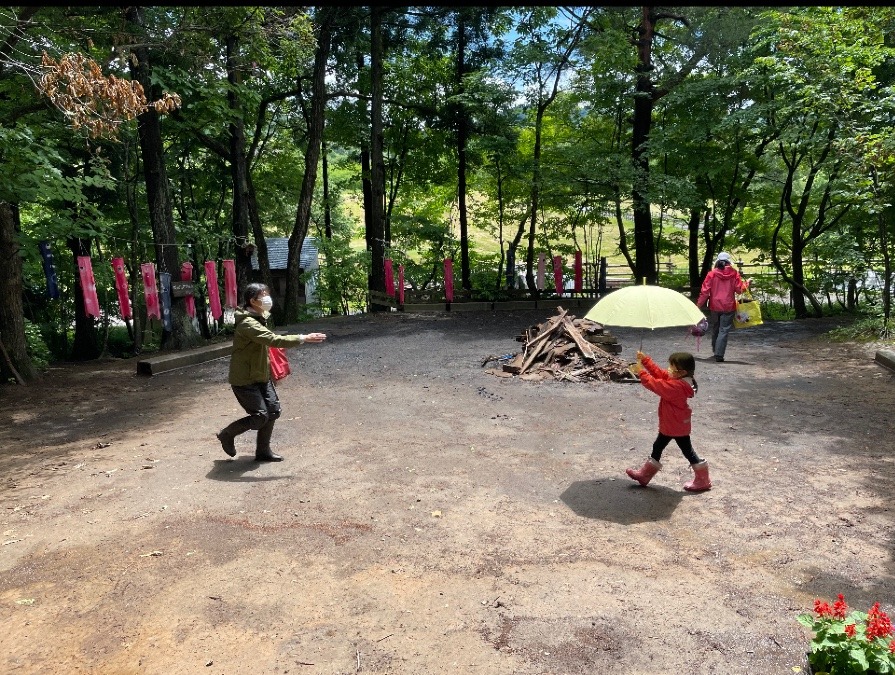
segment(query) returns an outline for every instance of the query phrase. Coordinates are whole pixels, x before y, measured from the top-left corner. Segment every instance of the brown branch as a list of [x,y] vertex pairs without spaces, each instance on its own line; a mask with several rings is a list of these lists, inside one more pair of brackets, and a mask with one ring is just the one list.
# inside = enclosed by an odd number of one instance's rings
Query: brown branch
[[24,379],[19,373],[15,367],[1,339],[0,340],[0,352],[1,350],[6,364],[15,377],[17,381],[20,385],[26,385],[26,381]]
[[257,151],[262,135],[262,130],[266,121],[268,107],[273,103],[284,100],[293,96],[298,96],[301,92],[301,88],[297,88],[276,93],[262,99],[259,104],[255,127],[247,156],[251,162]]
[[[31,23],[31,20],[40,8],[37,5],[32,7],[23,7],[17,19],[15,25],[0,48],[0,54],[8,54],[23,37],[25,28]],[[7,64],[0,62],[0,75]]]
[[654,21],[657,22],[660,20],[667,19],[673,20],[678,22],[689,28],[691,24],[688,19],[681,15],[673,14],[666,12],[661,12],[654,15]]
[[[387,98],[383,98],[383,103],[397,106],[404,109],[415,111],[433,116],[438,114],[438,108]],[[327,99],[332,99],[341,97],[367,101],[371,101],[371,96],[357,92],[342,90],[334,90],[327,93]]]
[[[199,140],[201,144],[214,153],[227,161],[231,161],[231,154],[228,147],[223,143],[215,139],[198,129],[190,128],[188,125],[188,130]],[[180,122],[186,123],[186,120],[181,113],[179,109],[170,114],[172,118]]]
[[654,89],[652,95],[653,101],[657,101],[669,93],[677,86],[691,73],[707,54],[707,49],[705,44],[700,44],[688,61],[676,73],[669,77],[664,86]]

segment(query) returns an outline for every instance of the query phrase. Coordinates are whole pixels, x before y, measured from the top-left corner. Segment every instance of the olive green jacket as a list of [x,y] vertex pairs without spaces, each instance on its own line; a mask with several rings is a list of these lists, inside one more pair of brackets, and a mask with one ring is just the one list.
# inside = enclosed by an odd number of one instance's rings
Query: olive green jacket
[[245,309],[235,309],[235,329],[228,381],[231,385],[238,386],[267,383],[270,378],[269,347],[293,347],[304,342],[305,335],[280,335],[273,332],[266,325],[267,317]]

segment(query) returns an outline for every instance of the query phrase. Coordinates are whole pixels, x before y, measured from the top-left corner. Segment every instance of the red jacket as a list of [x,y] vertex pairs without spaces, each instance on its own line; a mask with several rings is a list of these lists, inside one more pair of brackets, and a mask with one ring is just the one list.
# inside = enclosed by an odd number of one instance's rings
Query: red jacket
[[642,385],[660,396],[660,402],[658,412],[660,433],[672,437],[688,436],[691,432],[691,418],[692,412],[686,400],[696,395],[691,378],[672,378],[668,372],[660,367],[648,356],[643,356],[642,363],[644,369],[639,376]]
[[722,269],[714,268],[707,274],[701,287],[701,291],[696,303],[699,308],[709,299],[709,310],[723,312],[732,312],[736,310],[736,303],[735,294],[744,292],[747,286],[740,276],[736,269],[731,266],[726,266]]

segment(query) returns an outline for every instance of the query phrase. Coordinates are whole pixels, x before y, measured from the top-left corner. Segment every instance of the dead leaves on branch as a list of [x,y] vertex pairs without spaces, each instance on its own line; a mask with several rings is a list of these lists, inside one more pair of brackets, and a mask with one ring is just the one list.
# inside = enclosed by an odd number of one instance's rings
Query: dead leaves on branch
[[162,98],[149,103],[140,82],[103,75],[100,67],[94,60],[79,53],[68,53],[55,60],[43,52],[41,68],[42,74],[37,86],[69,120],[75,129],[85,128],[92,138],[102,137],[115,138],[122,123],[133,119],[151,108],[160,114],[168,114],[180,106],[182,99],[175,93],[164,92]]

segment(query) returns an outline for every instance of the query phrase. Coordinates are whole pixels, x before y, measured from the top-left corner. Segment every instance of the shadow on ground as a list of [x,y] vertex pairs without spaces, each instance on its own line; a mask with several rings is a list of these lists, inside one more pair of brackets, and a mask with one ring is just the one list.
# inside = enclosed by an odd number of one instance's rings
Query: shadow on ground
[[206,478],[226,482],[261,482],[294,478],[291,475],[254,476],[247,474],[260,468],[265,464],[255,461],[251,455],[232,460],[215,459],[213,468],[206,474]]
[[575,481],[560,495],[560,499],[575,513],[582,517],[628,525],[645,522],[652,522],[669,519],[685,494],[677,490],[660,486],[641,487],[633,482],[604,478],[596,480]]

